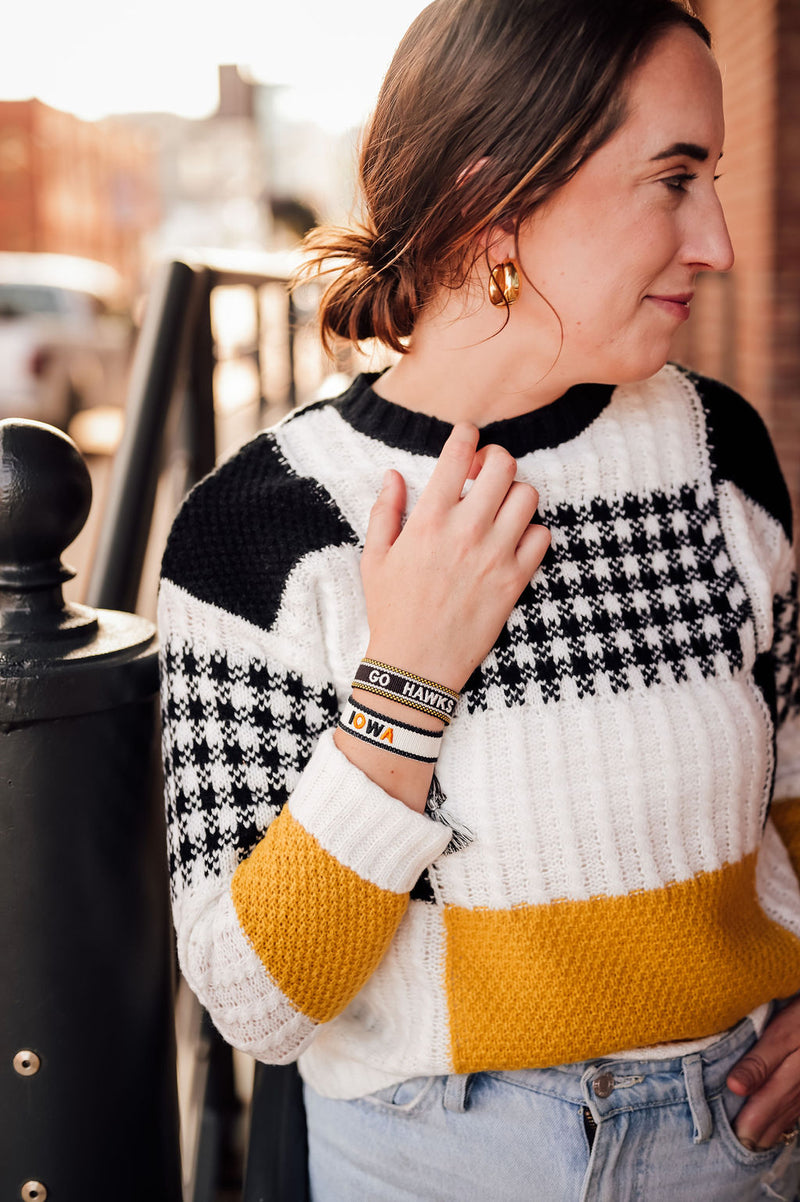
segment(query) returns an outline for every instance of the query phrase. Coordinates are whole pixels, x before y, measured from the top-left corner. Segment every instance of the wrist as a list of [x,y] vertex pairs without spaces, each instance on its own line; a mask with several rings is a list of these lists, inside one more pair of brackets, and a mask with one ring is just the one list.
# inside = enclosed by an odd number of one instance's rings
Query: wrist
[[388,640],[371,639],[363,658],[387,664],[399,670],[425,679],[457,693],[461,691],[471,671],[456,667],[446,661],[440,652],[432,648],[421,650],[393,648]]
[[442,718],[413,709],[401,703],[382,696],[375,695],[371,691],[355,686],[352,689],[352,696],[359,703],[389,718],[405,722],[410,722],[434,733],[443,730],[446,724]]
[[428,715],[448,726],[455,715],[460,693],[447,685],[392,661],[383,660],[367,654],[357,666],[352,683],[352,688],[367,692],[388,702],[409,708],[415,715]]

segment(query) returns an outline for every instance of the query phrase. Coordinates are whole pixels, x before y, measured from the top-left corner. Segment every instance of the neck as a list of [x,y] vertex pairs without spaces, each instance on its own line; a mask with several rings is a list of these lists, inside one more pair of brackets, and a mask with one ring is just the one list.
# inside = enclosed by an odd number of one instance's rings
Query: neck
[[578,381],[567,376],[557,362],[561,335],[554,315],[546,309],[539,323],[531,322],[530,315],[481,303],[464,304],[463,293],[450,292],[438,309],[420,315],[409,351],[376,382],[375,391],[389,401],[448,422],[464,420],[479,426],[524,414],[552,402]]

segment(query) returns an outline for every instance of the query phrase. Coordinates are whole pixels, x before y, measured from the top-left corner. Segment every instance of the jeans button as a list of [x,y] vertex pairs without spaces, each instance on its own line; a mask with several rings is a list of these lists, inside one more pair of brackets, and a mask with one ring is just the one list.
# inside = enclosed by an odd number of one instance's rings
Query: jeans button
[[608,1072],[603,1072],[596,1077],[593,1082],[593,1090],[596,1096],[603,1098],[608,1098],[614,1089],[614,1077],[612,1073]]

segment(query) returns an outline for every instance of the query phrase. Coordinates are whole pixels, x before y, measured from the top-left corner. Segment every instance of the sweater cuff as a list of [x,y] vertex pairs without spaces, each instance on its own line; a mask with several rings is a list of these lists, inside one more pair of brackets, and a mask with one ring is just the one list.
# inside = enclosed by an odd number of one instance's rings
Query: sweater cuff
[[288,803],[291,813],[328,853],[362,877],[387,890],[399,893],[409,893],[423,871],[444,852],[451,834],[449,829],[418,813],[387,793],[355,766],[334,744],[332,729],[323,733]]

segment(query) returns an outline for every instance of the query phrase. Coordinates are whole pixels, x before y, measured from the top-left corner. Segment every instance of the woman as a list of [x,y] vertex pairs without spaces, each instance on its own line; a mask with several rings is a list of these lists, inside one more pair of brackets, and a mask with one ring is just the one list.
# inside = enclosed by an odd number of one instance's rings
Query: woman
[[383,376],[359,378],[341,399],[308,407],[250,444],[195,491],[180,512],[165,556],[163,590],[165,756],[175,915],[182,969],[228,1040],[268,1062],[300,1061],[309,1123],[311,1186],[316,1202],[351,1199],[731,1200],[792,1197],[800,1171],[794,1126],[800,1110],[800,1004],[789,999],[800,985],[800,760],[796,611],[788,496],[757,414],[729,389],[666,364],[671,338],[688,313],[697,272],[728,270],[734,259],[714,183],[724,135],[720,81],[705,28],[676,0],[436,0],[413,24],[389,69],[361,155],[366,226],[312,235],[313,268],[337,267],[321,311],[325,336],[378,337],[402,354]]

